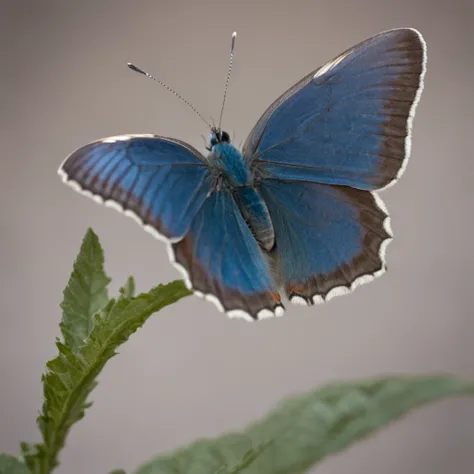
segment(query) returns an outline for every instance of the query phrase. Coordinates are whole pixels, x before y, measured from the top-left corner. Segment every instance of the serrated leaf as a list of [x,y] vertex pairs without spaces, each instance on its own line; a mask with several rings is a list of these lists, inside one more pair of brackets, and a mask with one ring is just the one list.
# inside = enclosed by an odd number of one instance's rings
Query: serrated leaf
[[62,319],[60,326],[65,342],[72,352],[76,352],[79,347],[89,334],[92,328],[94,315],[104,307],[108,301],[107,286],[111,280],[104,272],[104,260],[103,251],[97,236],[92,229],[88,229],[75,262],[68,284],[64,291],[63,301],[60,305],[63,311]]
[[17,458],[6,454],[0,454],[0,474],[30,474],[30,472],[24,463]]
[[212,473],[225,474],[294,474],[303,473],[326,456],[341,450],[417,407],[448,396],[474,394],[474,385],[448,376],[421,376],[417,377],[396,377],[332,384],[304,395],[287,399],[261,421],[249,426],[247,430],[213,439],[200,440],[185,448],[157,458],[138,469],[137,474],[206,474]]
[[135,296],[135,282],[133,276],[129,276],[126,282],[123,287],[122,286],[119,290],[120,295],[125,298],[130,298]]
[[73,352],[67,344],[57,342],[58,356],[47,363],[48,372],[43,376],[44,392],[44,404],[38,423],[43,436],[44,443],[32,447],[25,444],[22,447],[26,463],[33,473],[47,474],[58,464],[57,455],[63,446],[70,427],[84,416],[85,409],[91,405],[86,400],[97,383],[96,378],[108,360],[116,354],[116,349],[128,339],[153,313],[191,293],[180,279],[165,285],[161,285],[146,293],[133,298],[120,297],[117,301],[111,300],[102,311],[94,316],[94,323],[87,339]]

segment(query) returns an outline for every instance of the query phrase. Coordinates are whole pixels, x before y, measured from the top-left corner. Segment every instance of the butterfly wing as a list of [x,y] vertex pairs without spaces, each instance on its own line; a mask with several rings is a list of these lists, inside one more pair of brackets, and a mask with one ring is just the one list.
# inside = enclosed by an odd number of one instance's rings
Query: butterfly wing
[[95,141],[73,152],[63,163],[58,171],[64,181],[78,191],[122,212],[138,221],[148,231],[157,237],[167,241],[178,241],[184,236],[197,212],[204,202],[210,189],[208,168],[203,156],[188,144],[173,139],[151,135],[124,135]]
[[383,188],[393,183],[402,173],[410,152],[411,127],[416,105],[422,91],[426,60],[426,50],[425,43],[420,33],[412,29],[398,29],[381,33],[349,49],[322,67],[312,72],[285,93],[267,109],[248,137],[243,148],[244,157],[256,171],[257,176],[351,186],[356,188],[370,190]]
[[242,317],[249,320],[261,319],[275,315],[279,316],[284,313],[277,287],[272,275],[266,258],[242,216],[230,192],[226,190],[213,192],[199,210],[186,235],[181,241],[172,245],[175,263],[183,267],[189,278],[195,291],[215,303],[221,310],[225,310],[231,317]]
[[385,270],[384,253],[386,245],[391,239],[390,222],[384,206],[378,196],[371,192],[348,187],[306,182],[286,182],[270,179],[261,181],[258,189],[267,204],[274,227],[276,245],[271,255],[280,281],[292,303],[309,304],[318,303],[348,292],[382,274]]

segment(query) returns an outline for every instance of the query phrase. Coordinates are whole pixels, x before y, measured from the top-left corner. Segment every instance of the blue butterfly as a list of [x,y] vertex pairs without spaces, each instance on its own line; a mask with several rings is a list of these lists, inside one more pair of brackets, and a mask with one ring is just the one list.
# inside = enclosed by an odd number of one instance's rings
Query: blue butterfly
[[[277,99],[263,114],[239,151],[231,142],[228,134],[218,126],[211,127],[207,157],[181,140],[153,135],[124,135],[101,139],[79,148],[66,159],[58,170],[63,181],[82,193],[133,218],[152,234],[167,243],[170,260],[182,273],[187,285],[196,294],[213,302],[230,316],[256,320],[283,314],[282,294],[292,303],[308,305],[327,301],[379,276],[385,271],[385,249],[392,236],[387,209],[376,192],[393,184],[405,169],[410,152],[412,121],[422,90],[426,64],[426,45],[420,33],[413,29],[395,29],[378,34],[356,45],[306,76]],[[224,102],[232,63],[234,36]],[[129,65],[135,71],[149,75],[135,66]]]

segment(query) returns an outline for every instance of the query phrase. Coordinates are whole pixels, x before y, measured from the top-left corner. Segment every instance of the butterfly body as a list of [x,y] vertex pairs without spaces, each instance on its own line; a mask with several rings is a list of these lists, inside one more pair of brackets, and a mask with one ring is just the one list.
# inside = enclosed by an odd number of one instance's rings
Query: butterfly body
[[[228,192],[254,236],[264,250],[270,251],[274,244],[274,232],[269,211],[263,199],[254,186],[254,176],[242,154],[230,141],[229,135],[225,131],[220,134],[218,130],[212,130],[210,138],[211,149],[207,158],[212,178],[211,192],[219,192],[224,189]],[[221,140],[221,136],[226,139]]]
[[419,32],[408,27],[380,33],[354,46],[303,78],[270,105],[252,130],[240,151],[230,141],[229,134],[212,127],[207,156],[181,140],[153,135],[124,135],[97,140],[74,151],[58,169],[62,179],[76,190],[132,217],[148,231],[167,243],[170,260],[182,273],[187,285],[195,294],[211,301],[230,316],[254,320],[283,315],[282,294],[292,303],[310,305],[330,300],[374,279],[385,272],[385,249],[393,237],[388,212],[377,191],[395,183],[404,171],[410,153],[413,116],[421,94],[426,66],[426,45]]

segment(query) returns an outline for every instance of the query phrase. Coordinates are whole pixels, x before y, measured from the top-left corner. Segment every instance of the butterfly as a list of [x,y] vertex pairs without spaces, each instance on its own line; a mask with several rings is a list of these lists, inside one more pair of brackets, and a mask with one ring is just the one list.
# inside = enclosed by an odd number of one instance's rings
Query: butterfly
[[[251,321],[284,314],[283,297],[295,304],[313,305],[349,292],[383,274],[386,268],[385,250],[392,237],[388,212],[377,192],[395,183],[403,172],[410,154],[412,124],[416,107],[421,95],[426,67],[426,44],[420,33],[414,29],[404,28],[382,32],[350,48],[321,67],[308,74],[271,104],[255,125],[240,150],[232,144],[229,135],[219,126],[210,126],[208,156],[181,140],[149,134],[116,136],[97,140],[78,149],[65,159],[58,171],[64,182],[83,194],[134,219],[154,236],[166,242],[170,260],[183,275],[186,284],[195,294],[213,302],[231,317],[241,317]],[[234,32],[224,99],[227,93],[235,41]],[[182,99],[174,90],[130,63],[132,69],[155,79]],[[191,104],[184,101],[204,120]]]

